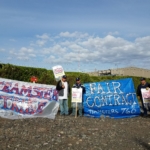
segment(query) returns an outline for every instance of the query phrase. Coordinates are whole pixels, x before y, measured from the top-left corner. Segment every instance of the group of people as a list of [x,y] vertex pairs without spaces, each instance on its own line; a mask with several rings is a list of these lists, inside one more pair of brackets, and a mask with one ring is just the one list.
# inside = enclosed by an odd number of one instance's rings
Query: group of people
[[[63,75],[61,80],[59,81],[58,82],[56,86],[56,90],[58,91],[59,95],[60,111],[60,115],[67,115],[65,116],[69,115],[68,106],[68,97],[70,93],[70,86],[68,82],[67,81],[67,76],[65,75]],[[84,89],[83,83],[82,85],[79,77],[77,77],[76,80],[76,82],[73,86],[73,88],[80,88],[82,89],[82,93],[86,92],[85,91],[85,87]],[[82,113],[83,109],[82,102],[80,103],[78,103],[79,112],[79,116],[82,117]],[[74,117],[76,110],[76,104],[74,103],[72,103],[72,111],[71,115],[73,115]]]
[[[68,97],[70,93],[70,87],[68,82],[67,81],[67,76],[65,75],[63,75],[61,80],[59,81],[58,82],[56,88],[58,91],[59,95],[60,111],[60,115],[69,115],[68,106]],[[150,85],[147,81],[146,83],[146,79],[142,77],[140,80],[140,83],[137,88],[137,95],[141,102],[141,106],[143,110],[143,116],[147,116],[148,115],[147,111],[150,111],[150,105],[148,104],[144,104],[142,95],[141,90],[141,89],[145,88],[143,89],[149,89],[150,87]],[[73,88],[80,88],[82,89],[82,93],[85,93],[85,88],[81,82],[79,77],[76,78],[76,82],[73,86]],[[80,116],[82,116],[83,107],[82,102],[80,103],[78,103],[79,115]],[[72,103],[72,111],[71,115],[75,115],[76,111],[76,104],[74,103]]]

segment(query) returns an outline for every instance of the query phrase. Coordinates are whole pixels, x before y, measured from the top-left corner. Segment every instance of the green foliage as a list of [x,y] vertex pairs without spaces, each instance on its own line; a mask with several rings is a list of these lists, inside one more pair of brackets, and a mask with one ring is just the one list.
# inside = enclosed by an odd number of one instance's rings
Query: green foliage
[[[30,78],[33,76],[35,76],[38,78],[38,82],[37,83],[43,84],[47,84],[56,85],[56,82],[54,77],[53,72],[52,70],[48,70],[41,68],[36,68],[20,66],[17,66],[9,64],[0,64],[0,77],[3,78],[28,82],[30,82]],[[75,79],[80,76],[82,83],[98,82],[101,81],[114,80],[126,78],[132,78],[134,83],[135,89],[138,86],[140,77],[124,76],[90,76],[86,73],[74,72],[66,72],[66,74],[68,77],[68,83],[69,81],[71,88],[74,83],[75,83]],[[147,79],[148,83],[150,80],[150,79]]]

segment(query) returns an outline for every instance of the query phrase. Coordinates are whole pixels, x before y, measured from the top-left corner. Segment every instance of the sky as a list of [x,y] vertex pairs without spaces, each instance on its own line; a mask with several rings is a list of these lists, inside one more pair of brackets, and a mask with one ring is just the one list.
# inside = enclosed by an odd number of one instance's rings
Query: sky
[[89,72],[97,70],[104,70],[116,68],[131,67],[136,67],[150,69],[150,0],[0,0],[0,63],[8,63],[16,65],[31,67],[44,68],[51,70],[53,66],[60,65],[64,68],[64,71],[74,71]]

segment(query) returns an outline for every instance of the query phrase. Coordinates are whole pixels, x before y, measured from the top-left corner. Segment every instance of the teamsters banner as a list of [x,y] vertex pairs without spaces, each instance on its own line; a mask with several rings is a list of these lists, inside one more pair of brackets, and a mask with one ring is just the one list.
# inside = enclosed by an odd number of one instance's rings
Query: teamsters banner
[[128,79],[115,80],[111,80],[103,82],[99,82],[89,83],[84,84],[86,91],[86,92],[84,95],[84,103],[83,101],[84,109],[84,116],[86,116],[98,118],[102,116],[107,117],[107,116],[113,118],[127,118],[132,117],[139,116],[140,112],[140,109],[136,95],[132,79],[130,78],[126,78]]
[[27,118],[40,117],[44,117],[54,119],[59,107],[58,96],[58,94],[56,90],[54,85],[35,84],[33,83],[24,82],[0,78],[0,116],[4,118],[14,119]]

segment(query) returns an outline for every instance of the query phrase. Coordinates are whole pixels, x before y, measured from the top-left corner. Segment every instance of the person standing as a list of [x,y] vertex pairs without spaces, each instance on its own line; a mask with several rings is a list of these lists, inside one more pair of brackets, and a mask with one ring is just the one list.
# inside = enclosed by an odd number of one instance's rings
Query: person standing
[[[73,88],[82,88],[82,103],[77,103],[78,105],[79,110],[79,114],[80,118],[82,115],[83,107],[83,103],[82,105],[83,101],[83,95],[85,92],[85,86],[84,88],[83,83],[82,85],[79,77],[77,77],[76,80],[76,82],[73,86]],[[70,115],[75,115],[76,109],[76,103],[74,102],[72,102],[72,114]]]
[[58,82],[56,88],[57,92],[58,90],[59,97],[60,111],[60,115],[68,115],[68,98],[70,91],[70,87],[68,82],[67,81],[67,76],[65,75],[63,75],[61,80],[59,81]]
[[148,82],[147,83],[145,78],[141,78],[140,81],[140,83],[137,88],[137,95],[138,97],[141,101],[142,107],[144,112],[144,116],[147,116],[147,110],[144,105],[142,96],[141,89],[144,89],[142,88],[146,89],[150,87],[150,85]]

